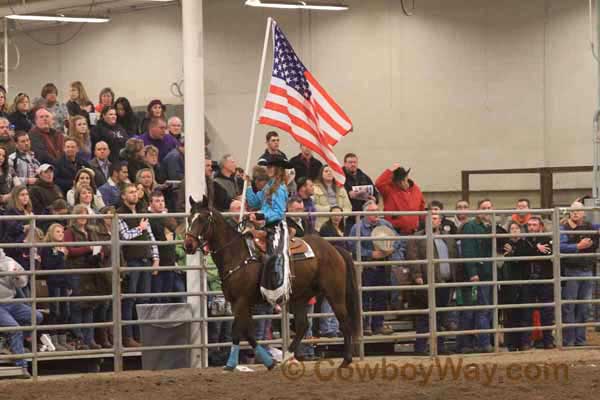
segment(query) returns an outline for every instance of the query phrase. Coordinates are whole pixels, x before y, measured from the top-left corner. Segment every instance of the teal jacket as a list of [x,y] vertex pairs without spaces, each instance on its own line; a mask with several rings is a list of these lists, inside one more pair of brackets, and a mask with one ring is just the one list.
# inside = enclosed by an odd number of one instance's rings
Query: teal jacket
[[[462,256],[465,258],[492,257],[492,238],[479,238],[477,239],[461,239]],[[470,280],[475,274],[479,276],[480,281],[492,280],[492,261],[487,262],[464,262],[465,270],[466,280]],[[477,217],[464,224],[462,234],[491,234],[491,226],[483,224]]]
[[281,184],[273,194],[269,202],[266,195],[270,188],[274,184],[274,180],[272,180],[259,192],[255,193],[251,187],[247,188],[246,196],[248,204],[251,208],[258,209],[264,214],[267,224],[277,223],[283,220],[287,206],[288,196],[287,188],[285,184]]

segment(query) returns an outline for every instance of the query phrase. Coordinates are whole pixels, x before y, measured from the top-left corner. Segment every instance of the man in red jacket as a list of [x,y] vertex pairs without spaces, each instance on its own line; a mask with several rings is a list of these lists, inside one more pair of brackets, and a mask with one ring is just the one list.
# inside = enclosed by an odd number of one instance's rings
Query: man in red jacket
[[[421,191],[417,184],[407,177],[411,169],[406,170],[397,163],[390,169],[386,169],[376,180],[376,187],[383,197],[384,205],[384,211],[421,211],[425,210],[425,201]],[[403,235],[409,235],[414,233],[417,229],[419,225],[419,216],[386,216],[385,218],[392,223],[398,232]]]

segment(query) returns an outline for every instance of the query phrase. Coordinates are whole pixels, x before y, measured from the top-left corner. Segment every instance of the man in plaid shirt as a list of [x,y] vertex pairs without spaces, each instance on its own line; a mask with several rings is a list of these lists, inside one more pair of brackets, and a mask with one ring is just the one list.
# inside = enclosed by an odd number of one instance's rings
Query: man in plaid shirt
[[[122,249],[124,258],[128,268],[127,277],[124,293],[151,293],[151,273],[147,271],[136,271],[136,267],[146,267],[151,266],[158,269],[160,259],[157,245],[143,245],[129,246],[123,242]],[[155,241],[155,237],[147,218],[137,217],[119,219],[119,235],[122,240],[129,241]],[[126,184],[121,193],[122,204],[117,210],[118,214],[124,215],[129,214],[137,215],[146,211],[138,207],[138,193],[134,184]],[[140,343],[135,338],[133,326],[124,326],[123,331],[123,346],[128,347],[141,347]],[[132,320],[134,308],[136,303],[135,299],[124,299],[122,303],[122,320]],[[147,299],[140,298],[138,303],[148,303]]]
[[9,156],[9,165],[13,167],[16,175],[24,185],[31,185],[35,183],[37,179],[36,175],[40,164],[31,150],[31,141],[27,132],[19,131],[15,135],[16,151]]

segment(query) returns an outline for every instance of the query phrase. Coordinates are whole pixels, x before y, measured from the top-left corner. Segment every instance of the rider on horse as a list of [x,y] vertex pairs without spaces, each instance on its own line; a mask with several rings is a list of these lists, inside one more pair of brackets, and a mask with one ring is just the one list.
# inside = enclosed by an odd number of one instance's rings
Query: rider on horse
[[291,286],[291,281],[288,248],[288,231],[285,219],[285,213],[287,205],[288,195],[286,183],[286,169],[291,168],[288,161],[283,155],[275,154],[265,160],[269,181],[262,190],[255,192],[251,187],[247,189],[246,195],[249,207],[261,210],[256,219],[265,219],[265,229],[267,233],[267,254],[265,262],[265,269],[262,275],[261,284],[261,292],[266,300],[273,305],[285,302],[289,297]]

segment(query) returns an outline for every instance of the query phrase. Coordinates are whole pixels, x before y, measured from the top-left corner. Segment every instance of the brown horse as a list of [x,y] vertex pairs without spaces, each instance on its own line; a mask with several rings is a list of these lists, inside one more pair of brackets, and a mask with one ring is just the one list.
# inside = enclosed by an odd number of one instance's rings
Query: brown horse
[[[211,208],[205,196],[202,202],[195,203],[190,196],[191,214],[184,244],[187,254],[194,254],[201,245],[207,245],[219,272],[225,298],[231,303],[234,316],[232,338],[233,344],[226,370],[234,370],[238,363],[239,345],[241,337],[245,337],[266,366],[271,369],[275,364],[269,354],[255,341],[251,307],[262,301],[259,286],[262,264],[251,259],[243,236],[217,211]],[[308,328],[306,306],[310,298],[323,294],[331,306],[339,323],[344,339],[344,360],[340,367],[347,367],[352,361],[352,337],[357,334],[359,318],[358,294],[352,257],[347,251],[337,248],[318,236],[309,235],[303,238],[313,249],[315,258],[294,262],[292,266],[292,291],[288,304],[290,312],[294,314],[295,330],[295,337],[287,350],[297,356],[299,345]]]

